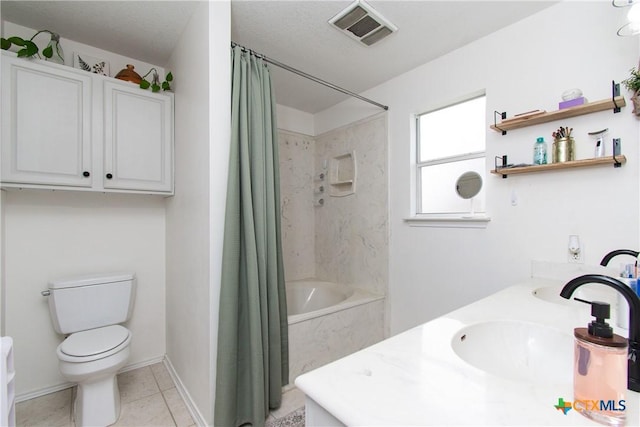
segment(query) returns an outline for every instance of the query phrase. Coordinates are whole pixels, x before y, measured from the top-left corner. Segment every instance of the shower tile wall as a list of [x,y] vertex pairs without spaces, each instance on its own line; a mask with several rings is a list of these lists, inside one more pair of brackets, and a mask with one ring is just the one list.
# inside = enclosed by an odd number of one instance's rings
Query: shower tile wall
[[[384,113],[315,137],[279,130],[279,136],[283,246],[286,280],[293,280],[313,277],[323,280],[349,284],[383,295],[387,293],[388,261],[388,228],[387,119]],[[314,178],[323,170],[324,161],[355,150],[357,163],[357,182],[355,194],[342,197],[332,197],[328,195],[330,184],[327,180],[320,182]],[[314,188],[320,185],[325,186],[324,207],[314,207]]]
[[[280,130],[279,135],[283,248],[286,280],[292,280],[313,277],[317,279],[347,284],[384,296],[387,292],[388,245],[387,124],[386,114],[381,114],[314,138],[303,135]],[[384,298],[375,301],[289,325],[290,363],[290,378],[292,382],[301,374],[380,341],[387,335]],[[357,184],[355,194],[342,197],[330,197],[329,192],[330,183],[328,178],[321,182],[315,179],[323,170],[324,161],[355,150],[357,163]],[[325,187],[324,206],[314,207],[314,191],[320,184]]]
[[316,171],[321,170],[325,161],[355,150],[357,165],[356,190],[355,194],[342,197],[325,197],[325,205],[315,211],[315,234],[316,276],[334,282],[351,284],[379,294],[386,294],[388,275],[388,196],[387,149],[387,115],[383,113],[316,137],[315,164]]
[[278,134],[279,142],[282,222],[282,239],[285,274],[286,280],[295,280],[315,277],[315,226],[313,200],[313,189],[315,145],[312,137],[296,133],[279,130]]

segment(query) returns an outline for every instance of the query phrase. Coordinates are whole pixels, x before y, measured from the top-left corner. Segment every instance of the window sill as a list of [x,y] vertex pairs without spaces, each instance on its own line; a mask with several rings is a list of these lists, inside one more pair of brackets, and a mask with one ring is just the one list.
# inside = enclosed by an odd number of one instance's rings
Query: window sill
[[491,218],[484,215],[462,216],[433,216],[417,215],[410,218],[405,218],[404,220],[409,226],[416,227],[452,228],[486,228],[491,219]]

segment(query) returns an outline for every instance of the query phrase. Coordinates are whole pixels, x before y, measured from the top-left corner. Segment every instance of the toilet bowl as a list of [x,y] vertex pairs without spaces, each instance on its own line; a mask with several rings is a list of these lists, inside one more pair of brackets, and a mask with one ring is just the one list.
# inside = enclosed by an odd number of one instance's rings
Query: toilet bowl
[[74,407],[74,418],[77,426],[106,426],[117,421],[120,411],[120,398],[116,375],[119,370],[125,365],[130,353],[131,332],[118,324],[106,327],[74,333],[59,345],[56,351],[59,361],[59,368],[62,375],[65,379],[77,383],[77,392]]
[[120,324],[130,319],[133,307],[135,286],[135,275],[131,273],[116,273],[108,275],[91,275],[49,282],[49,290],[42,294],[49,296],[49,307],[55,331],[67,336],[56,349],[61,375],[68,381],[77,383],[77,391],[74,406],[74,418],[76,426],[106,426],[116,422],[120,414],[120,398],[116,375],[119,370],[124,367],[129,357],[132,334],[129,330]]

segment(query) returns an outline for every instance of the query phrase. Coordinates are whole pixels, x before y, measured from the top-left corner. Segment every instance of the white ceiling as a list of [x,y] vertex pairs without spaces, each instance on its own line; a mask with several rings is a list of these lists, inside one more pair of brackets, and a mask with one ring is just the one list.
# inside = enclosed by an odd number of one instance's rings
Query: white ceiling
[[[372,0],[368,3],[400,29],[372,47],[365,47],[328,25],[327,21],[352,1],[311,0],[293,1],[262,0],[258,1],[231,0],[232,40],[276,60],[354,92],[359,93],[552,5],[554,1],[536,0],[487,1],[481,0],[455,1],[436,1]],[[47,28],[67,38],[161,66],[165,64],[195,9],[196,1],[13,1],[2,0],[0,10],[3,19],[32,28]],[[277,103],[314,114],[344,100],[347,96],[279,68],[272,67]],[[472,68],[483,64],[468,64]]]
[[153,64],[162,66],[166,63],[179,38],[193,13],[198,2],[182,1],[61,1],[55,0],[33,1],[1,0],[0,5],[0,12],[4,20],[35,29],[47,29],[57,33],[62,37],[93,46]]
[[[326,22],[353,1],[232,1],[232,40],[276,60],[354,92],[359,93],[519,20],[553,4],[547,1],[484,1],[480,0],[462,1],[439,1],[369,0],[369,4],[400,29],[369,48],[347,37]],[[321,111],[345,99],[344,95],[274,67],[273,76],[277,102],[310,113]],[[472,69],[483,64],[469,64]],[[375,100],[385,105],[384,98]]]

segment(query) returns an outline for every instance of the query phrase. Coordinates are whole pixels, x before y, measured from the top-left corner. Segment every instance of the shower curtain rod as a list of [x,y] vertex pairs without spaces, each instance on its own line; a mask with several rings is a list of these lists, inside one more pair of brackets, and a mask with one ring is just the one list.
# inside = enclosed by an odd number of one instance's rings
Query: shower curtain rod
[[379,107],[387,111],[389,107],[357,94],[333,84],[299,70],[275,60],[267,57],[232,41],[230,46],[234,47],[238,46],[244,50],[248,51],[261,58],[266,62],[313,81],[345,94],[356,98]]

